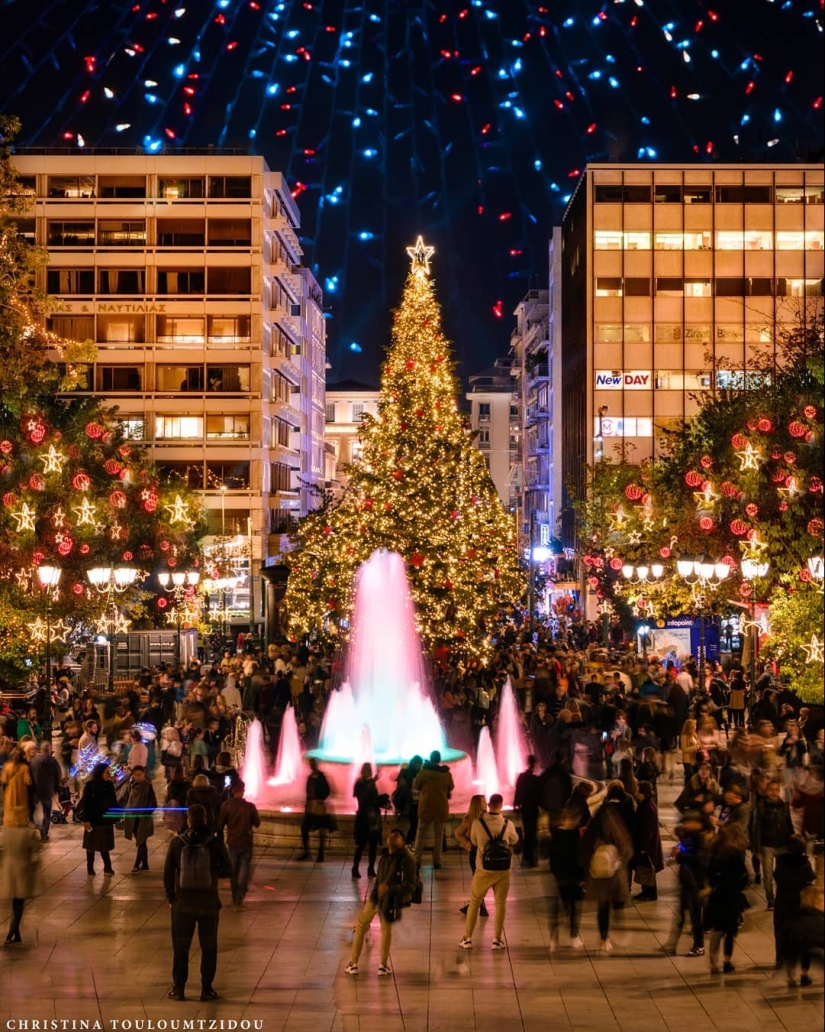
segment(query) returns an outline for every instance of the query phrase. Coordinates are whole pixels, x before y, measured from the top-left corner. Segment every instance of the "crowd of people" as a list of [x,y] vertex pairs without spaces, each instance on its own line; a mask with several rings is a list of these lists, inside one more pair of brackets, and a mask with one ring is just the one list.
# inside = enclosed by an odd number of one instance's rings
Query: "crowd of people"
[[[732,971],[735,939],[748,903],[747,885],[764,883],[767,906],[774,914],[777,965],[785,965],[790,983],[810,984],[810,949],[821,945],[823,804],[823,723],[821,711],[805,707],[761,670],[753,685],[741,669],[707,661],[701,680],[697,664],[604,650],[585,633],[562,642],[522,637],[512,628],[505,632],[484,664],[439,645],[430,656],[432,693],[451,747],[474,753],[483,727],[495,734],[503,688],[510,679],[530,757],[511,798],[474,796],[454,840],[469,856],[473,877],[460,946],[471,949],[476,921],[488,913],[484,897],[493,894],[494,949],[505,949],[504,921],[513,855],[528,869],[548,863],[552,949],[560,948],[562,926],[573,949],[582,949],[580,920],[583,901],[595,904],[601,951],[612,952],[610,929],[638,884],[637,904],[658,898],[657,877],[669,859],[678,869],[679,907],[666,949],[676,951],[687,915],[693,937],[688,956],[709,954],[711,970]],[[133,875],[149,870],[148,844],[159,810],[172,834],[163,879],[172,909],[174,999],[184,998],[190,944],[196,927],[202,947],[202,998],[211,999],[217,951],[218,880],[231,877],[233,907],[242,908],[249,881],[254,831],[260,820],[236,768],[249,718],[261,719],[266,747],[274,760],[284,714],[293,706],[303,747],[317,746],[327,701],[342,681],[341,654],[302,644],[225,656],[211,664],[194,659],[177,669],[148,670],[114,696],[78,689],[66,668],[56,669],[54,690],[21,712],[0,711],[3,822],[7,830],[1,896],[13,902],[7,943],[20,942],[24,902],[31,897],[52,819],[82,822],[88,874],[93,877],[99,852],[105,876],[113,873],[111,855],[117,826],[136,847]],[[437,752],[402,765],[392,793],[383,795],[367,763],[352,790],[355,813],[352,876],[360,879],[363,856],[372,885],[356,928],[348,971],[354,975],[369,922],[378,913],[382,926],[380,974],[388,974],[392,924],[415,897],[425,843],[432,833],[434,872],[440,868],[451,812],[452,774]],[[300,860],[310,860],[310,834],[319,833],[316,861],[323,862],[331,826],[328,779],[313,759],[309,771]],[[665,849],[660,836],[659,793],[662,782],[678,782],[676,844]],[[203,847],[207,860],[197,876],[187,866]],[[381,852],[386,813],[393,811],[395,825]]]

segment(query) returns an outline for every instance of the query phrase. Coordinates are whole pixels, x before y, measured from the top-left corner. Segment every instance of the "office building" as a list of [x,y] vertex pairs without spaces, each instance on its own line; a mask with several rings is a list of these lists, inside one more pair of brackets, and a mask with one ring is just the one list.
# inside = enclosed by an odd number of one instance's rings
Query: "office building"
[[125,436],[144,443],[164,482],[185,485],[199,496],[207,511],[209,536],[246,536],[251,544],[251,571],[278,561],[286,546],[285,531],[292,520],[314,507],[325,476],[323,438],[325,338],[322,292],[309,271],[301,265],[298,209],[281,174],[270,170],[261,157],[216,152],[180,155],[127,155],[103,152],[82,155],[45,152],[16,154],[13,160],[33,207],[20,226],[29,238],[48,249],[50,260],[39,285],[62,302],[49,321],[55,331],[71,339],[96,341],[98,357],[89,369],[87,389],[117,407]]
[[465,395],[471,406],[471,426],[476,435],[474,444],[483,454],[500,500],[506,510],[515,512],[520,502],[522,482],[520,410],[515,399],[510,359],[498,359],[491,368],[469,377],[469,392]]
[[561,439],[561,477],[554,490],[560,492],[561,540],[569,549],[575,546],[575,521],[568,484],[581,494],[587,466],[600,457],[638,462],[654,458],[663,446],[662,433],[697,411],[697,393],[745,384],[757,351],[770,351],[782,327],[794,324],[821,298],[825,245],[823,169],[821,165],[690,165],[592,164],[584,171],[553,240],[551,251],[551,311],[560,321],[560,375],[553,383],[553,434]]

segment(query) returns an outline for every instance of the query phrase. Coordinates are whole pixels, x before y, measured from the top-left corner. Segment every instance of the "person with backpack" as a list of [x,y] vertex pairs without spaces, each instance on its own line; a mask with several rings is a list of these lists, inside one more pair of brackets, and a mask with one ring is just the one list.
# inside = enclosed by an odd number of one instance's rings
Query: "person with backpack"
[[358,974],[358,963],[366,934],[375,914],[379,915],[381,930],[380,952],[378,972],[379,977],[386,977],[392,974],[389,961],[393,925],[401,916],[401,910],[411,905],[419,888],[419,873],[414,853],[407,848],[404,833],[397,827],[390,831],[387,841],[387,848],[382,854],[378,862],[377,875],[368,898],[356,923],[350,960],[345,969],[347,974],[353,976]]
[[597,921],[601,941],[600,950],[606,953],[612,952],[613,947],[609,938],[610,910],[620,910],[625,906],[629,897],[628,865],[633,855],[633,846],[630,830],[622,812],[626,795],[621,785],[613,782],[608,789],[605,801],[589,823],[580,843],[581,868],[587,873],[586,898],[597,902]]
[[171,911],[171,926],[173,949],[173,986],[168,995],[170,999],[184,1001],[189,969],[189,953],[194,932],[197,927],[201,956],[201,1001],[214,1000],[218,995],[212,986],[217,967],[218,929],[221,904],[218,892],[218,880],[232,877],[231,862],[223,841],[207,824],[207,813],[201,804],[193,804],[188,808],[186,829],[170,842],[164,866],[164,888]]
[[459,943],[460,949],[473,949],[472,936],[482,902],[489,889],[493,890],[495,902],[494,937],[490,947],[494,952],[506,949],[503,939],[503,930],[506,911],[506,902],[509,889],[514,845],[518,844],[518,832],[513,823],[502,815],[503,799],[499,793],[495,793],[489,798],[488,813],[477,818],[470,829],[470,842],[477,848],[476,867],[471,886],[471,895],[467,915],[464,935]]
[[[476,794],[471,797],[467,813],[455,831],[455,838],[462,849],[468,852],[468,856],[471,878],[476,873],[477,847],[473,845],[470,836],[473,824],[478,818],[487,812],[487,802],[485,796],[481,794]],[[484,899],[482,899],[479,912],[481,917],[489,917]],[[469,902],[459,910],[462,914],[466,915],[469,909]]]

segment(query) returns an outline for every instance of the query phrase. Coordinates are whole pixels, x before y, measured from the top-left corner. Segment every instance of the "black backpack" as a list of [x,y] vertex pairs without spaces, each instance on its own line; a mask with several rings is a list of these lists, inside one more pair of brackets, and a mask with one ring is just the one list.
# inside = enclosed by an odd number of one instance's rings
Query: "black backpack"
[[179,881],[179,889],[209,890],[213,888],[211,854],[210,845],[216,834],[210,833],[207,838],[200,842],[185,840],[180,856]]
[[482,855],[482,868],[486,871],[498,872],[510,870],[512,862],[512,848],[503,840],[509,822],[506,818],[501,831],[497,836],[492,835],[483,818],[477,818],[489,837],[483,848]]

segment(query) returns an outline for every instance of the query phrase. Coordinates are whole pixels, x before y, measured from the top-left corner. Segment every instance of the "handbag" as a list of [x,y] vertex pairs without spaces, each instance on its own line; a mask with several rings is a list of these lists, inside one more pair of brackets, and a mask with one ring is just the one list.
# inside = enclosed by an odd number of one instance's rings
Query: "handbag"
[[596,880],[606,880],[614,877],[621,867],[621,858],[617,846],[610,844],[601,844],[595,850],[590,860],[589,871],[590,877]]
[[648,856],[642,856],[637,863],[634,872],[634,881],[643,888],[652,888],[656,886],[656,874],[652,862]]

